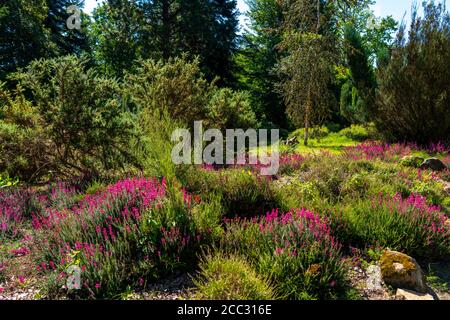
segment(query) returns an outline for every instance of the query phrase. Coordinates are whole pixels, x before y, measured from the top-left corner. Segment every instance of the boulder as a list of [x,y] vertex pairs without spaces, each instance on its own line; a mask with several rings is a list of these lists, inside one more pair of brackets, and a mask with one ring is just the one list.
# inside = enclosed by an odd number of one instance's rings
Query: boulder
[[421,300],[434,300],[433,296],[429,294],[425,293],[420,293],[409,290],[402,289],[398,289],[396,293],[396,299],[399,300],[408,300],[412,301]]
[[289,146],[293,145],[298,144],[298,137],[294,136],[294,137],[287,139],[285,144],[288,146]]
[[379,290],[383,290],[383,283],[380,266],[375,265],[371,265],[367,268],[366,273],[367,277],[366,282],[366,286],[368,290],[379,291]]
[[434,171],[443,171],[448,168],[447,167],[442,161],[436,158],[429,158],[424,161],[420,167],[422,169],[427,170],[425,169],[430,169]]
[[416,156],[405,156],[400,160],[400,164],[404,166],[411,167],[419,168],[423,163],[426,160],[422,157]]
[[444,192],[448,195],[450,195],[450,184],[446,184],[444,188]]
[[396,288],[409,289],[421,293],[426,293],[427,291],[422,271],[415,259],[405,254],[399,252],[387,250],[382,256],[380,262],[380,266],[383,279],[385,283]]
[[447,219],[444,223],[444,225],[450,228],[450,219]]

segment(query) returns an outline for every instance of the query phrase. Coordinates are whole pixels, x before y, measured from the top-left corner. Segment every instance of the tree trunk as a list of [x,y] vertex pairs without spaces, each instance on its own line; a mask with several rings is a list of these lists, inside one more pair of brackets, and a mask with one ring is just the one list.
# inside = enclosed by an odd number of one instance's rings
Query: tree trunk
[[169,59],[170,55],[170,40],[171,32],[170,27],[171,29],[170,12],[170,1],[168,0],[163,0],[162,3],[162,50],[163,60],[166,61]]
[[305,122],[305,126],[304,141],[304,145],[307,146],[308,146],[309,134],[310,119],[308,118],[310,117],[311,105],[310,93],[308,93],[308,98],[305,113],[305,119],[304,117]]

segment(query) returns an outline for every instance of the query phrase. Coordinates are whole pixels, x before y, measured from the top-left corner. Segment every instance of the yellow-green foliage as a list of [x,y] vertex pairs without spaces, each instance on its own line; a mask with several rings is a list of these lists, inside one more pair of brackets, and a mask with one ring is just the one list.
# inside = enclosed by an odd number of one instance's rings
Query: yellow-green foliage
[[230,256],[219,253],[207,256],[200,264],[201,273],[199,277],[194,281],[198,290],[194,295],[195,299],[218,300],[271,300],[275,299],[275,294],[268,281],[256,273],[247,261],[242,258],[234,256]]

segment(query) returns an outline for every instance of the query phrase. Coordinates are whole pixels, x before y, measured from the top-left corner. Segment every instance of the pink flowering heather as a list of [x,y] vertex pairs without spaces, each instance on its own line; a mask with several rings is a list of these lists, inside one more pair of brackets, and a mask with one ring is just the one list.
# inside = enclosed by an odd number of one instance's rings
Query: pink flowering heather
[[[200,239],[193,234],[187,218],[187,211],[192,204],[193,197],[185,191],[180,190],[179,195],[180,199],[175,208],[165,208],[172,203],[168,198],[166,181],[146,178],[133,178],[119,181],[92,195],[87,195],[80,201],[67,208],[60,209],[52,207],[45,208],[42,214],[33,214],[33,225],[37,237],[41,238],[45,249],[37,267],[40,272],[58,271],[64,273],[68,266],[75,264],[81,268],[84,281],[82,290],[88,293],[95,289],[96,295],[110,294],[122,290],[121,285],[130,281],[138,283],[138,279],[152,277],[169,269],[184,265],[188,250]],[[174,212],[181,215],[176,216]]]
[[396,158],[400,158],[411,154],[412,149],[417,149],[417,146],[413,144],[395,144],[381,143],[374,141],[368,141],[354,147],[349,147],[345,148],[344,153],[344,157],[354,160],[368,160],[379,159],[388,161]]
[[300,209],[281,214],[276,210],[269,212],[265,217],[246,220],[238,219],[226,221],[228,231],[224,242],[226,246],[231,246],[230,250],[239,252],[251,257],[251,261],[260,267],[260,272],[273,278],[281,294],[285,294],[294,299],[301,299],[301,295],[305,293],[317,298],[325,298],[330,290],[334,290],[337,283],[342,284],[344,272],[340,251],[341,246],[333,236],[327,220],[314,212],[304,209]]
[[2,190],[0,188],[0,239],[7,237],[8,238],[18,238],[20,226],[25,220],[27,200],[29,199],[29,192],[26,190],[12,190],[8,189]]
[[378,197],[367,203],[356,204],[349,208],[343,217],[337,218],[347,220],[348,236],[363,247],[377,245],[403,251],[418,258],[438,256],[450,256],[450,226],[446,222],[448,218],[438,206],[429,205],[426,198],[417,194],[413,194],[405,199],[399,194],[392,196],[380,194]]

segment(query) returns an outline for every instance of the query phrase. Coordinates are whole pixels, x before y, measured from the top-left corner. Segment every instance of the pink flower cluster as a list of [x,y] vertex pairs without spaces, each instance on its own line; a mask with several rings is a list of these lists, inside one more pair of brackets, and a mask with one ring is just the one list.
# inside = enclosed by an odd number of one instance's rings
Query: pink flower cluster
[[448,224],[448,217],[442,212],[439,206],[428,204],[426,197],[416,194],[412,194],[406,199],[399,194],[397,194],[393,197],[380,194],[377,199],[372,202],[372,209],[382,208],[380,207],[386,208],[391,212],[401,214],[417,227],[423,230],[428,242],[437,241],[438,238],[441,243],[447,243],[450,247],[450,227]]
[[340,250],[341,246],[332,235],[327,219],[311,211],[304,209],[297,209],[284,213],[280,214],[279,210],[275,209],[270,212],[263,218],[254,218],[250,220],[245,220],[237,219],[224,221],[227,223],[236,223],[241,224],[245,229],[256,225],[259,232],[255,236],[270,247],[274,248],[274,253],[276,256],[281,255],[296,256],[304,250],[315,250],[314,248],[328,256],[334,256]]
[[[78,252],[80,258],[90,266],[95,268],[99,267],[99,257],[113,256],[114,244],[118,238],[124,238],[138,230],[142,212],[158,204],[158,199],[162,199],[165,195],[166,181],[160,182],[154,179],[140,178],[133,178],[120,181],[92,195],[88,195],[70,208],[63,208],[59,210],[52,207],[45,208],[44,212],[39,214],[33,214],[33,226],[36,231],[44,229],[49,239],[51,261],[43,262],[38,266],[38,270],[53,270],[71,263],[73,252]],[[77,238],[76,233],[72,234],[74,230],[81,232]]]
[[29,198],[29,192],[26,190],[0,190],[0,239],[4,236],[13,237],[17,236],[19,232],[18,229],[19,224],[24,221],[24,213],[26,209],[27,201]]
[[418,147],[414,144],[405,144],[399,143],[395,144],[381,143],[374,141],[368,141],[353,147],[348,147],[344,149],[344,156],[350,159],[355,160],[374,160],[372,159],[390,160],[396,157],[402,157],[408,155],[410,155],[412,150]]

